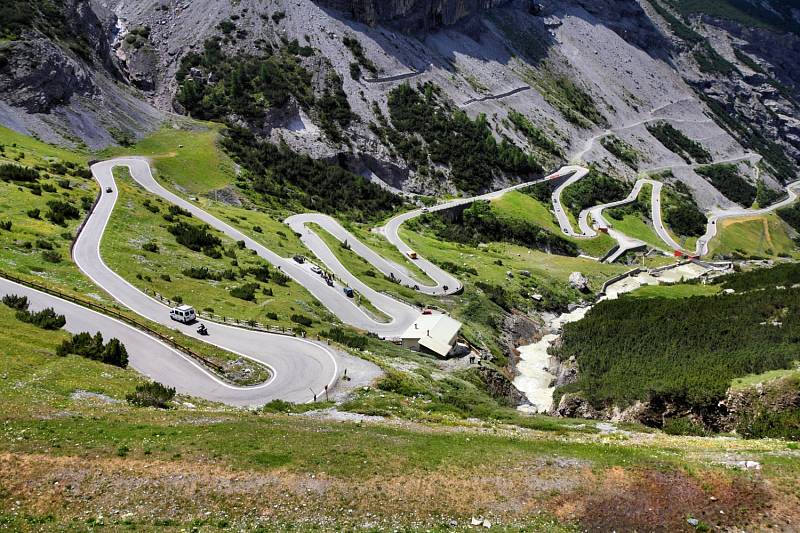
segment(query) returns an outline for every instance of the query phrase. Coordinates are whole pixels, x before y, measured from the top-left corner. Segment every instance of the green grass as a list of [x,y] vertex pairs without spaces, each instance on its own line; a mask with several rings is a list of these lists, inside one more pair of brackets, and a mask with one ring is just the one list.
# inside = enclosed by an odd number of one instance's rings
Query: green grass
[[[595,257],[601,257],[615,246],[615,240],[606,234],[601,234],[592,239],[581,239],[573,238],[563,235],[554,215],[546,204],[524,193],[517,191],[511,191],[492,201],[492,206],[497,212],[499,217],[507,217],[530,222],[539,226],[576,244],[585,254]],[[577,221],[572,213],[566,212],[574,228],[578,227]]]
[[651,225],[643,220],[641,216],[628,214],[624,216],[622,220],[611,219],[610,221],[613,228],[620,231],[626,235],[640,240],[655,248],[662,249],[666,248],[665,243],[660,239]]
[[[512,290],[517,290],[521,287],[519,279],[527,279],[518,275],[509,280],[506,275],[507,271],[529,270],[535,282],[558,291],[562,290],[572,272],[581,271],[590,279],[591,286],[597,291],[607,278],[625,271],[627,267],[602,263],[589,259],[552,255],[515,245],[504,243],[493,243],[484,248],[477,248],[455,243],[439,241],[431,236],[419,234],[406,229],[400,229],[401,237],[423,256],[433,261],[442,262],[446,261],[478,270],[478,275],[467,274],[462,282],[482,281],[506,286]],[[496,261],[502,262],[499,266]]]
[[[211,231],[221,239],[226,250],[232,250],[236,259],[226,256],[214,259],[202,253],[193,251],[177,243],[174,236],[167,231],[169,224],[162,216],[167,210],[168,203],[145,192],[130,179],[127,169],[118,166],[115,170],[120,196],[101,243],[101,253],[109,267],[138,288],[152,294],[156,292],[169,299],[176,295],[199,310],[210,308],[218,315],[243,321],[252,320],[265,324],[293,328],[290,316],[296,313],[315,318],[319,327],[319,320],[333,321],[328,312],[301,286],[290,280],[286,287],[273,283],[262,283],[262,288],[269,288],[274,292],[271,297],[258,291],[255,302],[247,302],[229,295],[231,288],[255,281],[252,277],[238,276],[236,280],[209,281],[193,279],[181,273],[186,269],[204,267],[219,272],[229,269],[236,271],[266,263],[249,250],[239,250],[235,242],[220,232]],[[148,242],[157,243],[159,253],[143,251],[142,245]],[[159,213],[151,213],[143,204],[146,199],[159,208]],[[271,320],[266,317],[267,312],[276,312],[279,320]],[[170,282],[161,278],[162,273],[170,276]],[[191,224],[198,224],[197,220],[189,219]]]
[[773,370],[758,374],[752,374],[734,379],[731,385],[731,389],[738,390],[749,388],[761,383],[765,383],[777,379],[792,376],[800,377],[800,361],[796,363],[796,364],[794,369]]
[[718,222],[719,227],[717,236],[709,243],[709,256],[745,256],[774,257],[780,254],[787,254],[793,257],[800,257],[800,252],[788,233],[787,225],[775,213],[762,216],[728,219]]
[[674,285],[650,285],[644,286],[626,295],[626,297],[645,298],[686,298],[694,296],[707,296],[716,294],[720,291],[720,287],[716,285],[686,284],[678,284]]
[[235,168],[233,162],[219,149],[218,142],[222,126],[211,123],[204,123],[180,119],[141,140],[131,147],[115,147],[108,149],[100,155],[105,158],[128,155],[148,156],[155,166],[155,177],[172,189],[176,185],[190,194],[203,194],[232,184],[235,179]]
[[77,389],[105,395],[124,402],[125,394],[133,390],[136,385],[145,381],[143,377],[134,371],[120,368],[76,356],[59,357],[55,355],[55,349],[63,341],[70,337],[66,331],[47,331],[19,321],[14,316],[14,311],[0,303],[0,331],[13,333],[13,335],[4,334],[0,347],[0,374],[4,377],[0,386],[0,400],[6,415],[26,416],[63,408],[71,404],[70,395]]

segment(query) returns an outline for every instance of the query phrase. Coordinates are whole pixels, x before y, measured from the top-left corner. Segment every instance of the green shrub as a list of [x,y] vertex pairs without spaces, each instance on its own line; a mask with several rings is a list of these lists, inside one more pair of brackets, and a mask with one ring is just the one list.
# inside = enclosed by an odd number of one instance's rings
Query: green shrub
[[17,310],[16,317],[20,321],[32,324],[42,329],[51,330],[59,329],[66,324],[66,320],[64,316],[56,313],[53,308],[47,308],[37,312],[31,312],[26,309]]
[[212,251],[217,247],[222,245],[222,241],[209,231],[209,226],[205,225],[193,225],[183,221],[177,223],[168,227],[168,231],[175,236],[178,243],[194,251],[201,251],[205,253]]
[[98,332],[95,336],[91,336],[88,332],[82,332],[65,341],[56,349],[56,354],[60,356],[65,356],[69,354],[73,354],[122,368],[127,367],[128,361],[128,355],[125,346],[116,338],[111,339],[107,344],[104,344],[102,334]]
[[303,315],[293,314],[290,318],[292,322],[294,322],[307,327],[311,327],[313,323],[312,319]]
[[757,189],[743,178],[740,176],[737,165],[731,164],[715,164],[717,165],[704,166],[697,168],[696,172],[705,178],[728,199],[746,207],[750,207],[756,199]]
[[56,225],[64,225],[66,220],[77,219],[80,217],[80,213],[77,208],[65,202],[57,200],[51,200],[47,202],[48,210],[45,217]]
[[622,182],[592,167],[589,174],[582,179],[562,190],[562,201],[566,209],[570,210],[577,217],[581,211],[593,206],[620,200],[626,197],[628,192]]
[[159,252],[159,248],[156,242],[152,241],[150,241],[143,244],[142,247],[143,250],[148,252],[157,253]]
[[706,436],[709,434],[702,424],[699,424],[688,417],[685,416],[681,417],[670,418],[665,421],[662,430],[669,435],[694,436]]
[[247,301],[255,301],[255,292],[258,290],[259,286],[257,283],[246,283],[246,284],[232,288],[229,292],[231,296]]
[[19,310],[26,311],[29,306],[29,302],[27,296],[22,296],[10,294],[3,296],[2,300],[3,304],[15,310]]
[[683,158],[689,164],[693,160],[699,163],[710,163],[712,158],[711,154],[699,143],[687,137],[684,133],[677,129],[667,122],[662,121],[652,124],[646,126],[649,132],[666,148]]
[[525,115],[514,110],[510,110],[508,117],[511,122],[526,138],[533,147],[538,148],[556,157],[563,157],[563,150],[539,128],[532,123]]
[[[600,302],[580,321],[564,326],[561,345],[555,353],[562,360],[575,356],[580,369],[577,383],[564,387],[564,391],[582,391],[594,406],[626,405],[638,400],[650,400],[713,408],[724,396],[733,378],[787,367],[797,357],[796,340],[800,335],[800,289],[777,290],[773,284],[764,289],[743,294],[721,295],[680,299],[652,298],[645,299],[631,298]],[[738,286],[737,278],[747,285],[765,284],[735,275],[722,283]],[[781,328],[767,325],[776,316],[780,316]]]
[[126,396],[127,402],[134,406],[143,407],[154,407],[164,409],[168,408],[170,402],[174,399],[176,392],[175,388],[171,387],[167,387],[157,382],[152,382],[136,386],[135,392],[131,393]]
[[366,349],[368,342],[368,338],[362,335],[349,332],[339,327],[321,332],[321,336],[349,347],[362,350]]
[[[432,83],[428,82],[416,89],[405,83],[392,90],[389,94],[388,104],[392,127],[385,123],[379,133],[399,151],[413,168],[425,173],[432,163],[450,166],[451,178],[459,189],[470,192],[488,189],[498,173],[529,177],[542,171],[542,167],[532,155],[526,153],[506,138],[497,143],[485,115],[479,115],[475,120],[443,98],[441,88]],[[426,146],[419,145],[418,136],[423,138]]]
[[632,146],[621,139],[613,135],[601,138],[601,145],[613,155],[633,169],[636,170],[640,161],[640,155]]
[[27,167],[11,163],[0,164],[0,179],[5,181],[26,182],[35,182],[40,178],[40,174],[37,170]]
[[476,246],[480,243],[493,242],[507,242],[560,255],[575,256],[579,254],[577,246],[560,235],[552,233],[541,227],[514,219],[500,218],[492,208],[491,203],[487,201],[476,201],[452,220],[440,213],[427,213],[413,223],[430,228],[439,239],[454,242],[459,242]]
[[39,219],[40,217],[41,212],[39,208],[36,208],[29,210],[26,212],[27,216],[33,219]]
[[42,259],[47,262],[55,264],[62,262],[62,256],[57,251],[53,250],[44,250],[42,253]]

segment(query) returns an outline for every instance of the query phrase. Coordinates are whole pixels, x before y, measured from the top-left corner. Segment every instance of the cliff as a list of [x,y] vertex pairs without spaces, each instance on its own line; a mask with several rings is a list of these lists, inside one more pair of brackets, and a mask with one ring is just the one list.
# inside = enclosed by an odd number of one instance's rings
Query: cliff
[[465,21],[487,9],[501,4],[508,3],[508,0],[393,0],[389,1],[375,0],[321,0],[321,4],[341,11],[349,15],[356,20],[372,25],[383,24],[391,24],[405,30],[424,31],[445,26],[452,26]]

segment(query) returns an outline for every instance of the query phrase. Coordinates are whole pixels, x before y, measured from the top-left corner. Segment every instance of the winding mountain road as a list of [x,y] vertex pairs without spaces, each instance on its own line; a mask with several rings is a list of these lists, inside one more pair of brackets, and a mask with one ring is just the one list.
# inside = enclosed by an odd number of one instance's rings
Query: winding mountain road
[[[277,398],[295,402],[306,402],[335,385],[343,363],[366,376],[374,377],[378,372],[362,360],[332,350],[323,344],[283,335],[253,331],[207,321],[209,337],[198,336],[193,325],[184,325],[170,320],[167,306],[142,292],[110,269],[100,255],[100,243],[118,197],[118,191],[112,171],[115,166],[127,167],[133,179],[146,190],[192,213],[195,218],[238,240],[304,287],[344,323],[386,337],[397,337],[411,325],[420,314],[419,309],[372,289],[347,270],[323,240],[308,224],[317,224],[341,242],[346,240],[353,251],[387,276],[393,276],[401,283],[431,295],[454,294],[462,289],[461,281],[420,256],[414,262],[434,283],[426,284],[415,279],[409,269],[376,253],[330,216],[312,213],[292,216],[285,221],[301,238],[305,244],[340,280],[356,290],[389,318],[384,322],[363,310],[337,286],[330,287],[309,263],[299,264],[270,250],[231,226],[161,186],[153,177],[147,159],[128,156],[94,164],[90,170],[104,191],[73,247],[73,258],[82,271],[116,300],[140,316],[175,329],[184,334],[267,365],[273,374],[268,382],[254,387],[238,387],[225,383],[184,355],[142,332],[112,318],[1,278],[0,292],[23,294],[30,298],[34,308],[50,306],[68,317],[69,331],[102,331],[104,335],[117,337],[128,345],[131,366],[154,379],[186,393],[234,405],[260,405]],[[566,236],[590,239],[598,234],[589,221],[607,229],[619,246],[618,255],[630,248],[645,244],[615,230],[603,216],[603,210],[635,201],[645,184],[652,185],[652,218],[657,233],[669,248],[680,249],[663,224],[661,214],[662,182],[646,179],[639,180],[625,199],[586,209],[578,216],[579,232],[575,231],[561,203],[561,193],[569,186],[587,175],[589,170],[581,166],[569,165],[546,177],[470,198],[458,199],[398,214],[377,230],[406,257],[411,248],[398,236],[402,224],[427,212],[434,212],[483,200],[493,200],[511,191],[567,177],[552,193],[553,208],[560,227]],[[706,234],[698,242],[697,256],[707,253],[708,242],[716,233],[719,220],[730,217],[765,214],[794,202],[800,192],[800,181],[788,186],[788,198],[768,208],[756,210],[731,209],[711,214]]]

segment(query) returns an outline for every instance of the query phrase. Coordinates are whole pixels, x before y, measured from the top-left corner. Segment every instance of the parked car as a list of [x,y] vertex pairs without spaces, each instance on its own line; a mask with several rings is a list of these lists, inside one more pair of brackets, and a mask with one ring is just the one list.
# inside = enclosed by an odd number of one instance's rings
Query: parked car
[[311,267],[311,271],[315,273],[316,274],[320,274],[322,273],[322,269],[318,266],[315,265]]
[[177,307],[170,310],[170,318],[177,321],[188,324],[194,322],[196,319],[196,313],[193,307],[188,305],[181,305]]
[[343,291],[347,297],[352,298],[354,297],[354,291],[352,288],[348,287],[344,287],[343,290]]
[[295,255],[294,257],[293,255],[293,260],[299,264],[303,264],[305,261],[305,257],[301,255]]

